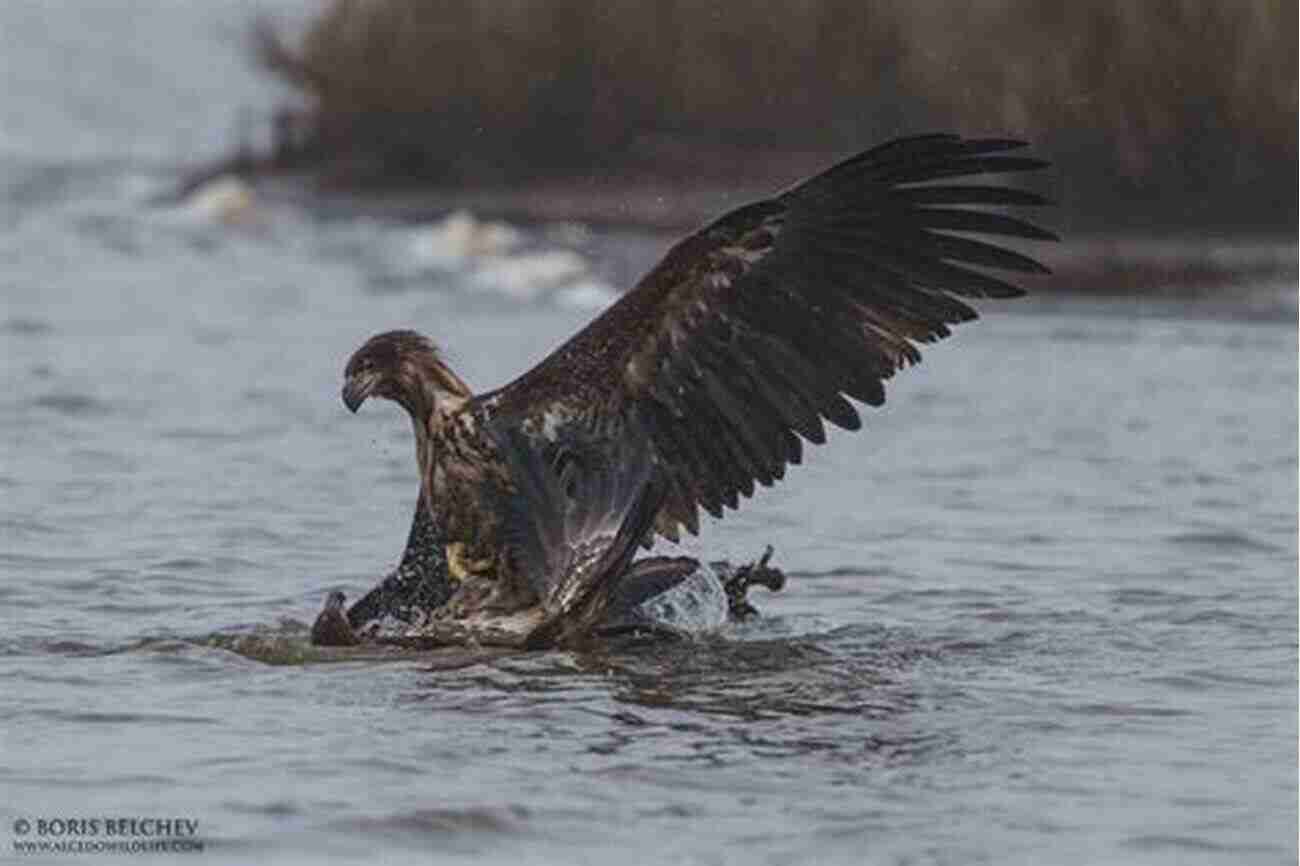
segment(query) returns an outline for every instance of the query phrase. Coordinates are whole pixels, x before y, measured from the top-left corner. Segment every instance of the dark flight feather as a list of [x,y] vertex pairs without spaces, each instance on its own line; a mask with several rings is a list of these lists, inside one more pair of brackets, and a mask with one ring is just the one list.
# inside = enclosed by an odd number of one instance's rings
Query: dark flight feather
[[[521,564],[545,599],[578,598],[566,581],[591,581],[590,570],[571,578],[573,553],[593,537],[606,557],[620,558],[633,531],[675,538],[680,527],[697,533],[699,507],[717,517],[762,486],[772,485],[802,458],[802,441],[825,442],[825,421],[849,430],[862,426],[851,398],[873,406],[884,402],[884,380],[921,358],[916,345],[947,337],[951,326],[978,316],[960,297],[1014,297],[1024,291],[989,272],[1046,273],[1034,259],[991,243],[990,238],[1052,240],[1056,236],[1024,220],[982,208],[1047,204],[1037,193],[988,183],[984,175],[1034,171],[1048,163],[1016,154],[1024,142],[930,134],[891,142],[852,157],[774,197],[738,208],[676,244],[638,285],[531,371],[475,401],[509,448],[553,455],[558,447],[583,456],[578,486],[591,501],[590,512],[574,511],[549,470],[530,455],[512,459],[512,470],[523,482],[506,511]],[[637,509],[651,490],[657,517]],[[646,469],[624,468],[627,459]]]
[[514,574],[523,576],[538,598],[544,613],[537,630],[551,640],[550,630],[563,622],[570,628],[580,619],[598,619],[603,606],[597,596],[603,587],[612,586],[627,569],[639,542],[648,535],[663,501],[662,484],[653,478],[653,464],[646,443],[633,433],[609,444],[562,441],[558,447],[546,447],[518,428],[492,427],[498,450],[508,466],[513,489],[503,492],[498,508],[502,519],[501,539],[514,558]]

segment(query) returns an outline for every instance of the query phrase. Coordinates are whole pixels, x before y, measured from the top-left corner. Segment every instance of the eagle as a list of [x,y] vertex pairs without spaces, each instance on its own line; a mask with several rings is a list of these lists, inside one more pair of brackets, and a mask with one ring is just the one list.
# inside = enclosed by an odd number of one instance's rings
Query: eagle
[[422,504],[439,530],[428,537],[446,563],[449,584],[417,629],[430,642],[532,647],[577,643],[592,632],[633,574],[637,549],[699,531],[701,509],[716,519],[802,462],[805,443],[825,443],[827,423],[851,431],[862,425],[856,403],[879,407],[893,373],[920,360],[918,345],[950,336],[950,326],[978,318],[964,298],[1010,298],[1025,292],[993,272],[1048,273],[1038,261],[971,235],[1055,241],[1053,233],[1003,212],[1002,207],[1047,205],[1045,197],[1019,188],[979,182],[979,175],[1021,173],[1045,168],[1048,162],[1019,153],[1025,141],[935,134],[898,139],[860,153],[768,199],[739,207],[678,242],[631,290],[529,371],[499,389],[476,395],[448,365],[435,342],[412,330],[373,335],[346,362],[341,399],[353,413],[371,396],[395,401],[409,414],[414,428]]

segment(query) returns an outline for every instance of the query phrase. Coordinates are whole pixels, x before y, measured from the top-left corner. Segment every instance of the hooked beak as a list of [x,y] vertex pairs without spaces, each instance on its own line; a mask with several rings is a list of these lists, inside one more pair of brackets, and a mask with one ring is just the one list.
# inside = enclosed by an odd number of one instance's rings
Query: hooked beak
[[355,413],[369,396],[378,379],[375,374],[369,375],[356,375],[347,379],[342,390],[342,400],[349,410]]

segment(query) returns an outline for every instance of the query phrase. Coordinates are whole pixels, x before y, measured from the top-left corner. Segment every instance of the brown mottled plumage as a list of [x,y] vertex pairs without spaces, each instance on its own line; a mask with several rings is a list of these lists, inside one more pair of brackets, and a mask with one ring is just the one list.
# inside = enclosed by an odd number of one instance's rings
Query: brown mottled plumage
[[884,402],[884,380],[921,357],[915,345],[949,336],[949,326],[977,316],[959,297],[1014,297],[1024,292],[979,268],[1045,273],[1033,259],[967,236],[972,233],[1042,240],[1054,237],[1036,226],[980,207],[1046,203],[1033,193],[1002,186],[945,183],[950,178],[1038,169],[1045,162],[1009,154],[1023,142],[935,135],[897,140],[853,157],[771,199],[741,207],[678,243],[636,287],[529,372],[499,390],[474,397],[427,339],[407,330],[377,335],[354,354],[345,371],[344,402],[354,411],[370,395],[401,403],[413,417],[425,501],[444,523],[458,589],[429,626],[449,639],[520,645],[570,639],[589,627],[630,562],[633,549],[658,534],[676,540],[681,526],[695,534],[700,506],[716,517],[802,460],[802,441],[825,442],[824,421],[855,430],[861,421],[849,398],[874,406]]

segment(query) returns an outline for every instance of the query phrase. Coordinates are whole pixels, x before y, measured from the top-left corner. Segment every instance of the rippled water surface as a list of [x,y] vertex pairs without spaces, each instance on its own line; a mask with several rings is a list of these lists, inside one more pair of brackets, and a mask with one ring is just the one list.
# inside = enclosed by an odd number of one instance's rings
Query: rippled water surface
[[[123,0],[95,5],[97,39],[73,40],[80,4],[5,4],[0,8],[6,120],[0,139],[0,603],[6,612],[0,643],[0,834],[8,857],[22,817],[177,816],[198,820],[205,851],[182,862],[349,862],[383,853],[389,862],[1012,863],[1282,863],[1296,860],[1296,342],[1294,286],[1241,287],[1273,301],[1244,307],[1023,301],[1001,304],[893,382],[888,407],[869,413],[863,434],[837,436],[787,480],[689,545],[704,556],[752,559],[770,542],[792,579],[782,595],[756,594],[762,620],[683,643],[623,643],[584,653],[323,662],[249,647],[294,647],[329,589],[362,593],[400,554],[416,489],[408,422],[388,404],[350,416],[337,398],[343,360],[366,335],[396,325],[435,334],[474,386],[493,387],[525,368],[590,317],[602,284],[650,262],[656,242],[525,228],[527,248],[540,255],[579,247],[592,272],[539,288],[511,272],[420,260],[410,226],[332,219],[269,203],[234,227],[199,205],[153,206],[174,165],[218,148],[234,109],[269,98],[236,53],[249,6],[163,3],[148,17]],[[60,50],[83,58],[76,82],[47,66]]]

